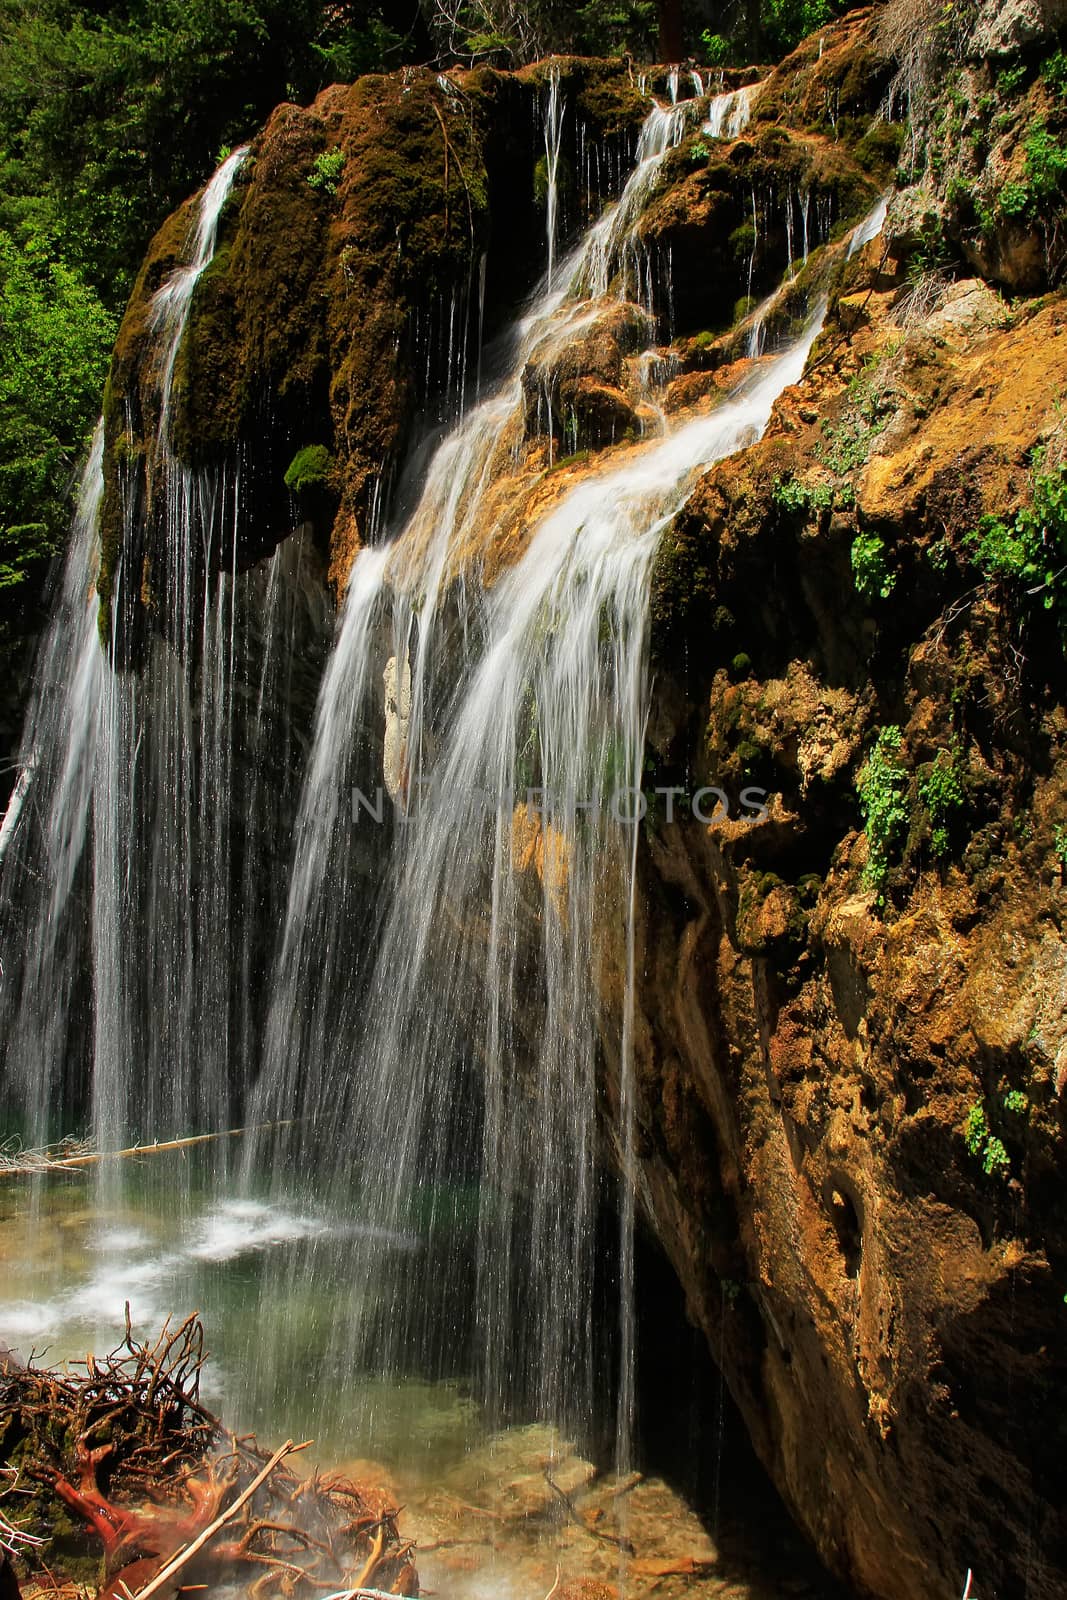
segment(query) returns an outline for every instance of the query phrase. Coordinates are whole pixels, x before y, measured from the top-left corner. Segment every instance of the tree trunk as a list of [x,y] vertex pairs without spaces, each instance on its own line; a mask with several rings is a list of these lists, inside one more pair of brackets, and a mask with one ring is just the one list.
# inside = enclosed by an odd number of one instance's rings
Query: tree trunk
[[757,62],[761,59],[762,49],[762,24],[759,0],[746,0],[745,10],[746,24],[746,40],[748,60],[753,63]]
[[659,0],[659,57],[661,61],[671,63],[681,62],[684,56],[682,9],[682,0]]

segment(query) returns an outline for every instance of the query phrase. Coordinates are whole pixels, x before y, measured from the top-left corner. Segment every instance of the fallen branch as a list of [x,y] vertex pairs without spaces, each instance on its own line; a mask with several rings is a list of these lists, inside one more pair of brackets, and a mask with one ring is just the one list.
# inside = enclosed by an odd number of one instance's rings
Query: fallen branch
[[290,1439],[276,1451],[267,1463],[235,1501],[183,1550],[166,1564],[151,1582],[132,1594],[127,1588],[126,1593],[133,1600],[146,1600],[192,1559],[226,1524],[233,1520],[285,1457],[309,1446],[310,1440],[298,1445]]
[[[293,1126],[295,1119],[260,1124],[144,1145],[138,1145],[115,1151],[91,1151],[83,1148],[73,1155],[53,1154],[51,1148],[23,1152],[17,1157],[10,1157],[0,1153],[0,1177],[30,1176],[45,1172],[81,1169],[114,1160],[129,1159],[181,1150],[225,1139],[279,1130]],[[70,1148],[65,1144],[55,1148]]]

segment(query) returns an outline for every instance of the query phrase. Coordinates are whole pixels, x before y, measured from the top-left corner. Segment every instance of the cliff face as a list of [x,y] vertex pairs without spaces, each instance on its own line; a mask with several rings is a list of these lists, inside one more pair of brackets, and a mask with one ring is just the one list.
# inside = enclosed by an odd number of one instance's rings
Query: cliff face
[[[648,738],[655,786],[680,790],[673,820],[656,804],[638,852],[636,1064],[640,1214],[669,1257],[770,1473],[827,1562],[863,1591],[892,1600],[957,1592],[971,1566],[983,1592],[1060,1594],[1067,1564],[1058,1477],[1062,1458],[1067,1219],[1062,1182],[1067,1072],[1067,802],[1063,657],[1067,512],[1060,400],[1067,386],[1067,303],[1058,287],[1061,104],[1048,21],[1027,11],[1016,32],[970,45],[930,99],[931,134],[880,118],[894,69],[870,16],[855,11],[767,77],[746,130],[721,139],[695,131],[671,154],[642,231],[663,298],[661,324],[614,304],[564,360],[527,373],[525,429],[482,561],[486,582],[522,548],[523,527],[565,485],[629,445],[642,424],[641,359],[672,363],[666,410],[709,403],[759,338],[753,303],[795,266],[776,316],[787,325],[824,280],[831,308],[803,381],[784,396],[761,443],[709,471],[662,544],[652,598],[655,686]],[[544,68],[521,74],[412,74],[330,91],[308,110],[283,106],[255,146],[179,354],[175,442],[190,462],[216,462],[240,446],[250,461],[240,560],[250,563],[301,518],[310,522],[339,589],[405,441],[535,276],[545,221],[537,202]],[[111,382],[105,595],[119,551],[123,497],[152,495],[153,388],[142,367],[148,299],[174,262],[187,220],[179,214],[156,239],[125,324]],[[562,62],[563,86],[608,169],[628,150],[646,104],[623,66]],[[624,954],[618,922],[604,927],[606,1141],[618,1099]],[[819,245],[863,214],[891,181],[900,155],[899,184],[884,233],[832,274]],[[124,628],[156,626],[150,534],[141,589]],[[319,468],[285,499],[281,475],[306,447],[320,447]],[[722,789],[730,815],[702,822],[687,801],[700,786]],[[739,815],[743,787],[767,792],[767,818]],[[561,190],[571,226],[584,219],[578,184]],[[585,151],[571,127],[563,162],[578,175]]]
[[[1040,605],[975,572],[969,536],[985,508],[1026,495],[1027,455],[1059,428],[1053,395],[1067,373],[1067,317],[1060,303],[1010,313],[983,284],[961,281],[917,328],[901,329],[895,258],[870,245],[821,340],[809,376],[788,396],[762,445],[710,473],[662,554],[656,603],[657,685],[650,737],[660,786],[718,785],[736,816],[701,826],[678,800],[678,822],[651,831],[640,861],[637,1050],[643,1207],[686,1287],[690,1308],[729,1375],[764,1460],[824,1555],[872,1594],[917,1597],[973,1568],[1001,1592],[1058,1593],[1063,1581],[1059,1478],[1065,1281],[1063,1084],[1067,1073],[1067,960],[1060,832],[1065,815],[1061,637]],[[883,783],[898,811],[887,872],[874,883],[858,785],[881,729],[901,732]],[[855,401],[857,379],[892,385],[892,407],[863,464],[834,477],[825,460]],[[887,594],[856,594],[849,557],[862,536],[883,540]],[[748,783],[769,791],[769,820],[737,820],[736,795]]]
[[[761,1456],[825,1557],[864,1591],[904,1599],[961,1587],[970,1566],[982,1591],[1055,1595],[1064,1589],[1062,1350],[1067,1263],[1063,1186],[1067,1020],[1062,563],[1064,559],[1062,386],[1067,378],[1067,305],[1060,294],[1009,303],[960,264],[922,262],[911,190],[894,201],[884,235],[849,264],[803,382],[785,396],[761,444],[711,470],[662,547],[653,598],[656,687],[649,735],[658,786],[678,785],[674,825],[660,812],[639,859],[637,1072],[642,1209],[685,1284],[689,1307],[731,1380]],[[701,825],[685,799],[701,784],[722,789],[732,813]],[[746,784],[771,796],[766,821],[741,820],[736,799]],[[603,981],[618,1007],[621,954]]]

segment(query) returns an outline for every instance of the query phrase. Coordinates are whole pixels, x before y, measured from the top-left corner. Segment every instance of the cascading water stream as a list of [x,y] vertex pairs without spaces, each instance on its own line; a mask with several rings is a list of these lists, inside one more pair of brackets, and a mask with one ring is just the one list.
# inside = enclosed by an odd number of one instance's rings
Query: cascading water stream
[[[72,898],[79,896],[78,874],[90,815],[98,729],[97,714],[105,665],[98,638],[95,577],[99,554],[98,522],[103,490],[103,423],[98,424],[81,482],[71,541],[53,616],[38,659],[36,690],[27,714],[18,784],[5,820],[1,862],[4,872],[0,914],[5,956],[0,1002],[8,1074],[24,1109],[26,1138],[33,1144],[44,1144],[50,1135],[55,1108],[64,1095],[63,1068],[68,1061],[67,1031],[73,1009],[78,1010],[79,962],[70,927]],[[18,929],[18,961],[13,960],[9,931]]]
[[750,120],[754,101],[760,87],[758,83],[711,97],[706,120],[702,126],[702,131],[712,137],[732,139],[738,137]]
[[549,88],[544,127],[546,188],[546,235],[548,259],[547,283],[550,290],[553,284],[559,221],[559,174],[563,113],[560,70],[558,64],[553,63],[549,72]]
[[175,363],[198,282],[215,254],[219,221],[224,206],[248,153],[248,146],[242,146],[230,154],[214,174],[200,198],[190,262],[174,271],[153,297],[150,312],[151,325],[160,340],[160,369],[159,386],[161,405],[158,435],[161,440],[168,438]]
[[[31,1145],[91,1125],[94,1147],[104,1151],[147,1138],[227,1127],[258,1048],[258,1026],[246,1003],[250,976],[261,964],[276,838],[286,829],[286,792],[298,778],[288,707],[300,697],[301,655],[292,646],[325,635],[325,608],[300,539],[287,540],[264,567],[238,576],[235,560],[240,497],[236,471],[194,472],[175,459],[169,434],[175,370],[196,285],[215,251],[219,221],[245,154],[239,150],[224,163],[198,201],[187,245],[189,258],[158,291],[151,310],[155,333],[144,358],[145,385],[155,395],[154,503],[159,509],[152,572],[143,551],[141,498],[127,490],[123,544],[112,600],[112,637],[124,627],[125,608],[144,584],[167,624],[167,640],[148,634],[138,670],[121,670],[100,645],[96,589],[103,429],[99,429],[85,477],[60,602],[39,662],[22,755],[24,805],[8,827],[0,886],[6,1114]],[[161,1268],[144,1244],[121,1260],[109,1249],[99,1256],[99,1292],[55,1294],[55,1261],[35,1250],[41,1281],[24,1283],[18,1305],[4,1307],[9,1329],[50,1333],[73,1312],[94,1316],[110,1290],[109,1318],[128,1291],[143,1315]],[[122,1219],[125,1164],[105,1161],[96,1171],[94,1239],[135,1238]],[[167,1196],[175,1219],[198,1203],[184,1183]],[[139,1196],[156,1180],[149,1172],[134,1175]],[[265,771],[276,760],[281,774],[266,782]]]
[[[157,291],[149,311],[157,346],[149,357],[159,409],[154,450],[155,498],[162,505],[155,583],[172,644],[150,639],[141,672],[107,674],[100,713],[102,766],[97,785],[106,798],[94,836],[95,1069],[93,1076],[94,1131],[101,1148],[111,1148],[133,1128],[156,1134],[226,1126],[232,1089],[229,1044],[232,975],[225,955],[238,915],[232,900],[235,698],[238,679],[236,551],[240,500],[239,473],[225,468],[197,471],[176,459],[170,442],[175,369],[197,284],[215,253],[220,216],[248,153],[242,147],[223,162],[199,199],[188,259]],[[116,611],[121,618],[143,511],[131,494],[116,585]],[[208,579],[213,563],[222,569],[214,585]]]
[[[613,450],[577,473],[530,468],[528,374],[544,372],[549,430],[553,364],[628,301],[651,330],[655,286],[640,226],[664,161],[698,110],[686,103],[650,111],[624,191],[565,259],[556,261],[556,212],[547,221],[548,279],[514,334],[509,376],[465,414],[432,455],[415,511],[391,543],[364,548],[352,567],[339,628],[319,689],[307,763],[292,728],[316,675],[303,662],[325,631],[321,587],[307,578],[308,549],[294,536],[262,567],[239,572],[240,472],[194,472],[173,459],[170,410],[186,318],[242,154],[228,161],[202,195],[189,261],[156,296],[157,482],[164,492],[158,598],[170,632],[149,639],[137,671],[117,671],[97,647],[92,575],[100,458],[90,473],[24,760],[46,829],[23,818],[7,830],[4,888],[26,864],[27,839],[71,867],[49,877],[62,904],[35,903],[46,974],[26,968],[12,985],[24,1089],[39,1094],[33,1130],[43,1138],[61,1064],[74,1060],[75,1005],[41,1010],[50,983],[74,992],[91,948],[94,1124],[102,1145],[243,1123],[289,1123],[246,1147],[240,1192],[223,1159],[167,1194],[172,1233],[120,1249],[109,1231],[101,1271],[55,1298],[32,1334],[99,1308],[118,1321],[128,1293],[140,1318],[227,1300],[211,1265],[276,1245],[259,1270],[260,1317],[242,1312],[220,1363],[234,1412],[329,1438],[343,1394],[345,1447],[383,1452],[401,1378],[460,1377],[480,1394],[489,1422],[537,1416],[610,1449],[624,1466],[633,1422],[634,896],[645,722],[649,580],[660,538],[708,464],[758,439],[780,390],[799,378],[823,311],[711,410],[680,419],[654,400],[674,368],[662,353],[639,356],[660,436]],[[754,94],[746,89],[712,99],[708,128],[738,132]],[[550,79],[545,149],[554,193],[562,116],[558,79]],[[113,604],[118,614],[143,569],[122,564]],[[97,1195],[100,1219],[122,1222],[117,1188]],[[503,507],[528,499],[528,512],[504,525]],[[91,911],[70,909],[91,877]],[[270,989],[265,1022],[252,998]],[[618,1239],[600,1260],[605,1226]]]
[[[637,822],[619,809],[617,791],[639,788],[647,699],[645,649],[649,569],[662,532],[681,507],[700,468],[758,438],[781,389],[799,377],[823,313],[721,405],[565,491],[533,525],[516,559],[488,586],[478,579],[499,482],[519,464],[524,370],[591,326],[612,294],[644,294],[638,225],[663,157],[685,130],[687,108],[651,111],[621,200],[593,228],[518,329],[512,375],[443,442],[430,466],[421,502],[395,543],[357,556],[336,649],[321,695],[261,1081],[250,1120],[282,1121],[298,1103],[306,1118],[276,1152],[276,1188],[290,1193],[293,1169],[334,1178],[308,1184],[308,1201],[360,1218],[347,1261],[354,1292],[330,1361],[377,1373],[475,1374],[491,1417],[534,1414],[588,1437],[606,1388],[616,1392],[618,1456],[624,1460],[632,1417],[632,1092],[629,1062],[634,952],[628,938],[616,1146],[623,1179],[614,1377],[607,1378],[592,1325],[598,1223],[613,1186],[598,1157],[598,970],[605,914],[628,926]],[[345,878],[353,857],[378,847],[385,888],[361,901]],[[265,1289],[272,1304],[319,1292],[305,1261]],[[387,855],[373,840],[383,765],[396,805]],[[392,734],[373,736],[383,669],[394,705]],[[346,808],[353,783],[367,803],[358,823]],[[331,951],[347,949],[343,977],[331,969]],[[344,939],[357,919],[373,936]],[[357,1432],[374,1437],[372,1415]]]

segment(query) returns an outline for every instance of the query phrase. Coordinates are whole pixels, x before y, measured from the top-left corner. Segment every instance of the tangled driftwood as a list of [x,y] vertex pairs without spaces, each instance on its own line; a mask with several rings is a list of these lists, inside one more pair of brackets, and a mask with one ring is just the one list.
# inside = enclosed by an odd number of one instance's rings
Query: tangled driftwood
[[[99,1600],[146,1600],[186,1588],[239,1585],[257,1600],[348,1593],[373,1585],[392,1594],[418,1595],[411,1545],[400,1540],[395,1511],[380,1493],[337,1475],[298,1475],[288,1460],[305,1446],[287,1443],[270,1455],[251,1436],[237,1437],[199,1402],[199,1382],[205,1357],[202,1325],[195,1315],[148,1345],[134,1341],[127,1311],[125,1340],[111,1355],[65,1370],[9,1366],[0,1376],[0,1461],[16,1467],[29,1489],[39,1537],[56,1525],[61,1507],[74,1514],[83,1537],[95,1534],[103,1553],[103,1579],[95,1588]],[[61,1549],[16,1540],[11,1549],[25,1599],[70,1591],[68,1569],[74,1565],[69,1537]],[[16,1530],[26,1522],[13,1510],[5,1519]]]

